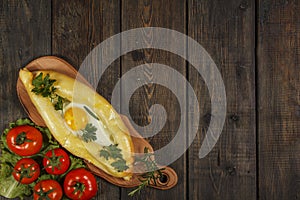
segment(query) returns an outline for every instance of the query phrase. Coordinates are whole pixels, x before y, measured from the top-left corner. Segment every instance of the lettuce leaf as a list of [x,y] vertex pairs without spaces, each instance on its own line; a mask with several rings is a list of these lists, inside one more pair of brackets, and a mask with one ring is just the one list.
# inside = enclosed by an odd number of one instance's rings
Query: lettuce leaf
[[27,196],[31,195],[32,191],[31,187],[28,185],[19,184],[12,176],[13,168],[16,163],[21,157],[11,152],[7,146],[6,140],[6,136],[9,130],[14,127],[20,125],[24,125],[26,124],[31,125],[33,124],[30,120],[26,119],[20,119],[15,122],[9,124],[9,128],[5,129],[0,139],[0,148],[1,152],[0,163],[0,195],[5,197],[7,198],[11,198],[20,197],[21,199],[25,196]]
[[13,177],[11,174],[10,176],[6,177],[0,177],[0,195],[5,197],[8,198],[14,198],[18,197],[22,199],[26,196],[30,196],[32,193],[32,188],[28,185],[23,184],[19,184]]

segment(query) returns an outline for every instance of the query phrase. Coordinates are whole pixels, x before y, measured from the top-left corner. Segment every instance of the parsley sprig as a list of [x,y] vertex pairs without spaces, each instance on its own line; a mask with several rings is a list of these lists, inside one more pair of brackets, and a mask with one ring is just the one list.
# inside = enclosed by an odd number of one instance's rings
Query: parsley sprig
[[93,124],[89,123],[88,123],[85,128],[86,129],[81,130],[82,134],[82,136],[81,136],[84,141],[88,143],[89,142],[97,140],[96,133],[97,129]]
[[32,84],[34,87],[31,91],[35,93],[37,95],[41,95],[44,97],[48,97],[54,105],[55,110],[63,110],[63,104],[65,101],[65,99],[55,93],[57,89],[57,88],[53,86],[54,82],[56,82],[56,80],[54,79],[50,79],[50,75],[48,73],[43,79],[43,73],[41,73],[35,77],[32,81]]
[[141,178],[139,178],[140,182],[141,182],[139,186],[128,194],[130,196],[132,196],[136,194],[136,193],[140,193],[141,190],[151,184],[157,185],[157,180],[164,176],[163,175],[162,170],[163,172],[164,168],[160,169],[159,168],[153,157],[154,154],[153,153],[149,153],[149,150],[146,146],[144,149],[144,155],[140,157],[136,157],[135,160],[135,164],[140,163],[144,164],[148,172],[145,173],[141,175]]
[[100,157],[104,157],[107,161],[110,158],[114,159],[115,161],[111,163],[111,167],[112,165],[118,172],[122,172],[128,169],[129,168],[126,164],[126,162],[123,157],[121,153],[121,149],[119,147],[118,149],[118,144],[111,144],[111,145],[103,147],[103,148],[100,152]]

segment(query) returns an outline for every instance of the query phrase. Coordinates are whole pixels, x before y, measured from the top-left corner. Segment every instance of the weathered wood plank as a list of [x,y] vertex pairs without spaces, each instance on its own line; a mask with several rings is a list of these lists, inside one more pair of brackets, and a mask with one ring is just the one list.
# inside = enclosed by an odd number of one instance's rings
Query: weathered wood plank
[[24,66],[33,59],[39,56],[49,54],[51,50],[51,33],[50,29],[51,25],[51,4],[47,1],[1,1],[0,6],[0,67],[0,75],[2,82],[0,89],[0,106],[1,114],[0,121],[1,119],[0,128],[1,130],[8,125],[8,123],[21,117],[27,117],[17,97],[16,90],[16,83],[19,69]]
[[[52,27],[53,29],[53,43],[52,41],[53,54],[65,59],[78,69],[83,61],[90,51],[104,40],[111,36],[120,32],[120,23],[119,19],[120,13],[120,4],[118,0],[108,1],[99,1],[95,0],[83,1],[78,0],[74,1],[66,1],[54,0],[52,13],[53,19]],[[108,100],[110,100],[112,90],[120,75],[120,70],[119,61],[115,61],[108,69],[101,78],[99,83],[96,82],[98,77],[94,75],[99,73],[98,69],[94,68],[84,74],[89,81],[94,84],[98,84],[97,91]],[[99,178],[99,191],[96,199],[107,199],[111,200],[115,199],[119,199],[119,188]]]
[[[149,108],[154,104],[159,104],[163,106],[168,114],[167,121],[162,130],[155,136],[148,138],[151,145],[157,150],[168,144],[177,132],[180,122],[180,107],[175,96],[168,88],[155,84],[146,84],[140,88],[131,96],[129,106],[132,119],[140,126],[145,126],[151,122],[151,117],[149,113]],[[186,5],[185,1],[152,0],[148,1],[122,1],[122,31],[143,27],[162,27],[176,30],[185,33],[186,27],[186,15],[185,11]],[[143,81],[143,83],[155,82],[156,78],[162,78],[169,79],[168,74],[163,73],[158,77],[153,77],[153,65],[150,63],[160,63],[171,67],[177,70],[185,77],[185,61],[178,56],[164,51],[152,49],[143,49],[131,52],[122,57],[122,75],[137,66],[143,64],[147,64],[143,72],[148,80],[140,80],[138,76],[133,78],[137,81]],[[179,183],[173,188],[166,191],[162,191],[149,188],[144,190],[138,195],[136,195],[136,199],[185,199],[186,193],[186,176],[185,155],[184,155],[171,165],[177,173],[179,177]],[[153,33],[145,31],[143,39],[148,43],[150,48],[153,43]],[[127,194],[133,189],[122,189],[121,199],[131,199]],[[125,97],[127,90],[133,85],[122,85],[122,95],[121,99]],[[185,95],[185,85],[178,85],[177,92]],[[172,35],[165,35],[164,39],[172,41]],[[159,119],[154,123],[162,124],[161,119]],[[126,104],[121,101],[121,108]],[[173,84],[177,84],[175,81]],[[184,144],[184,140],[181,142]],[[126,41],[124,41],[126,46]]]
[[258,105],[259,161],[259,195],[260,199],[298,199],[300,196],[300,139],[300,72],[299,62],[300,40],[300,17],[299,19],[300,6],[299,1],[282,1],[271,0],[267,1],[259,1],[258,58]]
[[[8,125],[8,123],[14,121],[19,118],[23,118],[27,117],[26,113],[19,102],[16,91],[16,85],[19,69],[35,58],[43,55],[47,55],[51,53],[51,2],[44,0],[17,1],[6,0],[0,2],[0,76],[2,84],[0,86],[0,130],[4,130]],[[7,199],[0,196],[0,199]]]
[[204,158],[200,160],[198,157],[199,150],[207,130],[211,117],[211,106],[209,94],[206,86],[201,76],[189,65],[189,81],[195,90],[200,102],[200,111],[201,117],[199,122],[189,118],[189,127],[196,126],[199,124],[199,130],[195,140],[189,150],[189,199],[226,199],[230,200],[235,199],[256,199],[256,158],[255,103],[255,54],[254,50],[255,44],[255,5],[254,1],[246,1],[230,0],[225,2],[215,1],[202,1],[190,0],[188,4],[189,21],[188,26],[188,35],[199,42],[208,52],[216,63],[222,75],[226,89],[227,101],[227,118],[221,135],[218,142],[211,152]]

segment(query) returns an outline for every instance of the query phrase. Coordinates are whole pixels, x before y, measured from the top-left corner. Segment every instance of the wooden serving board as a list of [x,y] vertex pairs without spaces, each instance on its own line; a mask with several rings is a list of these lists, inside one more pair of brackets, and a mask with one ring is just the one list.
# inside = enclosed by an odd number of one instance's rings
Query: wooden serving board
[[[69,76],[78,80],[92,88],[92,87],[89,83],[83,76],[78,73],[76,69],[63,59],[53,56],[45,56],[34,60],[25,67],[30,71],[45,70],[55,71]],[[31,101],[23,84],[19,78],[17,84],[17,93],[21,103],[28,114],[29,118],[35,123],[40,126],[46,126],[44,121]],[[111,183],[121,187],[137,187],[140,183],[140,174],[134,174],[131,180],[127,181],[121,178],[117,178],[112,176],[97,168],[90,163],[86,162],[87,166],[91,169],[92,172],[98,176],[103,178]],[[122,119],[127,127],[130,133],[130,134],[135,137],[131,137],[134,145],[134,149],[135,153],[144,153],[144,148],[147,147],[151,153],[153,150],[152,146],[135,130],[126,116],[121,115]],[[177,184],[178,178],[176,172],[172,168],[168,167],[164,167],[163,173],[164,177],[163,181],[158,180],[156,185],[152,184],[150,186],[158,189],[165,190],[169,189],[173,187]]]

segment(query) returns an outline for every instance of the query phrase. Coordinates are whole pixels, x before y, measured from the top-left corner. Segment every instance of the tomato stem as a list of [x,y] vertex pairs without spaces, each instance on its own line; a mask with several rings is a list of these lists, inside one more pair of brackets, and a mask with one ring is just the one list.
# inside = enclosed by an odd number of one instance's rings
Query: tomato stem
[[51,167],[52,172],[54,172],[55,168],[59,169],[61,168],[61,164],[62,164],[60,160],[60,159],[64,157],[62,156],[56,156],[54,150],[55,149],[52,149],[52,153],[51,157],[45,156],[49,161],[49,162],[46,167]]
[[16,145],[20,145],[24,143],[25,142],[32,142],[32,140],[27,139],[26,132],[22,132],[17,135],[19,136],[17,136],[15,141]]
[[21,169],[15,172],[20,174],[20,178],[19,183],[20,181],[20,184],[24,177],[25,178],[29,178],[33,177],[33,172],[37,171],[35,170],[30,169],[35,165],[33,164],[31,164],[27,169],[24,165],[24,164],[21,165]]
[[33,191],[39,196],[38,200],[51,200],[48,195],[48,194],[52,193],[55,189],[51,189],[47,191],[44,191],[41,185],[40,187],[40,191]]
[[73,187],[75,188],[73,194],[77,194],[75,193],[80,192],[79,198],[82,196],[85,189],[85,185],[84,184],[80,182],[76,182]]

